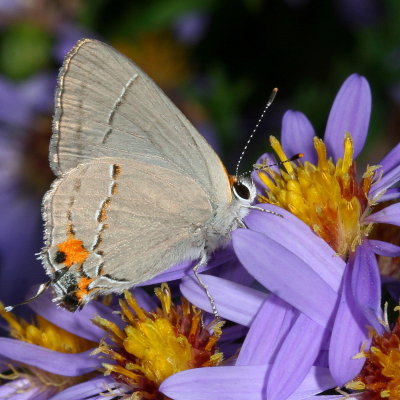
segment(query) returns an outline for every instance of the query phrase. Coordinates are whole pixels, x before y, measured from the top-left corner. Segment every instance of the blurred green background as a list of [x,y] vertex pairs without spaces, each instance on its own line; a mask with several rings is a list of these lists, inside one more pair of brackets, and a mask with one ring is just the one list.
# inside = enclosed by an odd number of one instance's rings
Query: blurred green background
[[344,80],[354,72],[364,75],[371,84],[373,101],[370,131],[366,148],[360,159],[361,164],[375,163],[398,142],[400,123],[400,2],[396,0],[229,0],[0,0],[0,288],[2,301],[11,303],[21,300],[31,283],[43,281],[43,270],[34,255],[42,246],[40,200],[53,178],[48,166],[48,144],[51,133],[51,118],[57,72],[67,51],[82,37],[93,37],[111,44],[132,59],[150,75],[207,138],[232,173],[247,138],[261,114],[273,87],[279,87],[278,96],[265,118],[244,160],[243,168],[249,168],[259,155],[268,150],[268,135],[279,135],[282,116],[287,109],[302,110],[310,119],[319,135],[323,135],[329,110],[337,91]]

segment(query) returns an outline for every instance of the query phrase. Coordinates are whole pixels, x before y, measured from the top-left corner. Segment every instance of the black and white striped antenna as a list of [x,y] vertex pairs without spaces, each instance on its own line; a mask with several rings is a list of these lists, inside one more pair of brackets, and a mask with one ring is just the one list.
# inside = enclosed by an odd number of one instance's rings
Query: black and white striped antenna
[[239,167],[245,153],[248,147],[248,146],[252,139],[260,124],[263,119],[266,112],[273,102],[277,93],[278,89],[274,88],[266,104],[262,113],[248,139],[240,156],[236,166],[235,176],[238,177]]

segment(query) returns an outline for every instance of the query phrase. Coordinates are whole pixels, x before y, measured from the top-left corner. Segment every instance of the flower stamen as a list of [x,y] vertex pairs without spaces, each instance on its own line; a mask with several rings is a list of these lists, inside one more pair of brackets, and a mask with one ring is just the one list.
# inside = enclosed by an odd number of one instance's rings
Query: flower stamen
[[[314,146],[317,156],[317,165],[302,161],[284,163],[279,172],[267,167],[258,173],[266,188],[265,194],[259,196],[259,201],[270,203],[286,209],[308,224],[315,233],[323,238],[340,255],[346,258],[371,230],[371,225],[363,223],[363,219],[371,212],[371,204],[368,193],[374,179],[376,167],[368,167],[360,184],[356,181],[356,172],[353,141],[350,134],[346,134],[344,140],[344,148],[343,157],[334,164],[332,160],[327,158],[327,151],[324,143],[320,138],[314,137]],[[276,137],[270,137],[271,145],[280,160],[284,161],[287,157]]]
[[114,323],[98,317],[93,320],[95,324],[107,331],[115,346],[103,342],[92,354],[103,353],[117,364],[104,363],[105,374],[113,376],[115,380],[130,387],[133,395],[145,399],[166,399],[158,390],[161,383],[168,377],[177,372],[192,368],[218,365],[222,361],[223,355],[216,350],[216,344],[222,333],[221,329],[222,323],[214,324],[212,333],[202,326],[202,312],[183,299],[181,306],[176,306],[172,303],[171,294],[168,285],[164,284],[160,288],[156,288],[155,292],[162,306],[154,312],[148,312],[142,309],[130,292],[125,291],[125,300],[120,300],[121,318],[125,325],[122,330]]
[[373,337],[371,346],[369,350],[363,352],[366,361],[359,375],[352,381],[347,384],[346,388],[363,392],[359,395],[362,400],[376,400],[384,398],[388,398],[391,400],[400,400],[400,394],[400,317],[399,317],[392,331],[387,331],[380,335],[373,330]]

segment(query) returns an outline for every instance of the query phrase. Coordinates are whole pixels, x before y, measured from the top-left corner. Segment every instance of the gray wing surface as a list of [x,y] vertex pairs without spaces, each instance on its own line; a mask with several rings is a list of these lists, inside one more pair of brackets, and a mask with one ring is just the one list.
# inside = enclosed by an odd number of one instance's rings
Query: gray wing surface
[[50,274],[63,266],[56,263],[57,245],[66,241],[69,236],[81,240],[89,255],[82,267],[85,273],[92,278],[103,274],[105,270],[110,279],[129,282],[128,287],[151,278],[180,261],[197,258],[204,245],[204,236],[201,228],[212,215],[212,208],[207,195],[197,182],[188,176],[160,167],[138,161],[114,158],[100,158],[77,166],[56,182],[45,197],[43,209],[45,222],[46,254],[44,258],[47,270]]
[[213,203],[225,203],[231,201],[231,194],[227,174],[219,158],[206,141],[149,77],[127,58],[106,44],[90,39],[83,39],[77,43],[66,58],[60,72],[56,97],[56,109],[53,124],[53,135],[50,147],[50,163],[55,174],[59,176],[80,164],[92,159],[102,157],[118,157],[139,160],[177,171],[194,179],[208,194]]

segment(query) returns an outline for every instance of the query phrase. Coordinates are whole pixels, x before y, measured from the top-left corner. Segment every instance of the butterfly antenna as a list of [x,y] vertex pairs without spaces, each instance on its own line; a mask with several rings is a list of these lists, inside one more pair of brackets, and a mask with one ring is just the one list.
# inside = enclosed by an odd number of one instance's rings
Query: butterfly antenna
[[261,114],[261,115],[256,124],[248,139],[240,156],[238,162],[236,166],[235,176],[238,177],[238,173],[240,164],[247,149],[249,144],[258,128],[266,112],[273,102],[277,93],[278,89],[274,88]]
[[250,174],[254,171],[258,171],[261,170],[266,169],[273,166],[281,166],[285,163],[295,161],[303,157],[305,155],[302,153],[298,153],[285,160],[270,164],[255,164],[253,165],[253,169],[243,173],[238,176],[239,177],[245,176]]
[[28,299],[20,303],[11,306],[7,306],[3,309],[7,312],[9,312],[11,311],[15,308],[22,305],[26,304],[34,300],[44,293],[44,291],[48,288],[52,281],[48,281],[48,282],[41,284],[38,289],[35,295]]

